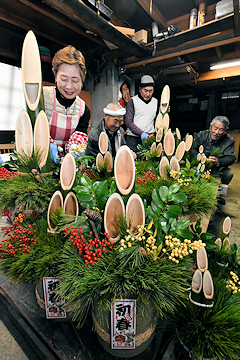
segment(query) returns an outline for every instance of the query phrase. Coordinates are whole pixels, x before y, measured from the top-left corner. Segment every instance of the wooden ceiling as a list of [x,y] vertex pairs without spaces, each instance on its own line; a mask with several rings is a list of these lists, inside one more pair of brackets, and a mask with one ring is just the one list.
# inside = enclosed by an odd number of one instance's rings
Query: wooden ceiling
[[[219,19],[215,19],[216,0],[205,0],[206,9],[205,25],[189,30],[189,14],[192,8],[198,7],[202,0],[107,0],[99,2],[92,0],[1,0],[0,7],[0,61],[15,65],[20,66],[22,43],[28,30],[33,30],[40,45],[48,47],[53,55],[57,50],[66,45],[72,44],[82,51],[86,59],[88,69],[93,73],[97,73],[108,63],[114,63],[119,70],[119,74],[124,74],[131,79],[137,80],[143,73],[151,73],[160,89],[167,83],[172,87],[181,88],[189,92],[216,90],[231,91],[239,89],[239,81],[240,67],[210,72],[209,67],[211,63],[232,59],[240,58],[239,0],[233,0],[234,12]],[[122,33],[115,26],[127,27],[138,31],[142,29],[146,30],[148,34],[147,43],[141,44],[134,42],[131,37]],[[179,26],[179,33],[162,37],[154,43],[152,37],[151,22],[156,21],[160,32],[166,32],[170,25],[175,25]]]

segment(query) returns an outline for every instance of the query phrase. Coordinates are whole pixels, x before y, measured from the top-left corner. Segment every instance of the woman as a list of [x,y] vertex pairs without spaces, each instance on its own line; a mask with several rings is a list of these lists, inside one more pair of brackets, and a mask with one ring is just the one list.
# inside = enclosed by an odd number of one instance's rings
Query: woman
[[55,77],[56,87],[48,86],[43,87],[45,111],[49,121],[50,131],[50,144],[51,160],[58,164],[58,152],[62,153],[71,152],[76,157],[82,156],[85,150],[76,151],[79,144],[87,144],[87,131],[90,118],[90,111],[83,100],[79,96],[85,79],[86,73],[85,60],[81,52],[69,44],[68,46],[58,51],[55,55],[52,61],[52,69]]

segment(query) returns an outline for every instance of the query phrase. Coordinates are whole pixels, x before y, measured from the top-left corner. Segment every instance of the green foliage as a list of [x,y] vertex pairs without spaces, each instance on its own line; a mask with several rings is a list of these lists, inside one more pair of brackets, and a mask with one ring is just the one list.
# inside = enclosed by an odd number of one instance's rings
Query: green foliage
[[165,186],[161,186],[158,190],[154,189],[152,192],[152,198],[151,205],[147,207],[146,216],[149,221],[153,221],[154,226],[157,231],[157,236],[158,240],[162,240],[164,235],[173,235],[182,238],[192,239],[192,234],[186,229],[189,225],[189,220],[185,221],[183,220],[179,222],[177,221],[179,216],[182,214],[182,209],[180,205],[186,201],[186,195],[179,191],[181,185],[174,184],[169,187]]
[[3,209],[14,209],[16,205],[22,202],[26,202],[26,207],[41,210],[47,207],[53,193],[61,187],[58,181],[49,176],[43,177],[42,179],[42,183],[40,183],[35,179],[33,175],[28,174],[22,176],[20,175],[17,177],[9,179],[6,181],[1,182],[0,193],[0,207]]
[[22,167],[26,173],[30,173],[32,169],[35,169],[39,171],[40,172],[39,164],[41,163],[43,156],[44,150],[37,149],[29,156],[27,153],[23,152],[23,154],[18,152],[14,150],[14,157],[16,158],[15,163],[16,168],[20,171]]
[[179,344],[178,353],[178,359],[182,359],[191,357],[191,359],[214,358],[221,360],[228,358],[235,359],[239,359],[240,355],[240,346],[239,342],[240,332],[240,294],[232,295],[226,287],[225,281],[215,281],[215,287],[214,306],[211,308],[198,307],[187,300],[184,306],[180,305],[173,321],[173,325],[177,330],[177,337],[183,346]]
[[98,181],[94,182],[88,177],[84,174],[79,180],[78,185],[73,189],[76,193],[76,195],[80,202],[83,209],[86,209],[87,205],[91,208],[97,207],[100,211],[104,209],[106,202],[110,195],[116,191],[116,185],[112,178],[102,181]]
[[60,286],[60,292],[66,298],[67,310],[74,312],[74,317],[78,322],[78,326],[81,326],[93,299],[98,299],[98,307],[104,310],[110,310],[113,299],[120,298],[124,298],[127,294],[132,295],[137,298],[139,307],[150,303],[153,307],[158,315],[165,317],[170,313],[174,313],[175,307],[185,296],[184,290],[188,285],[191,268],[191,259],[185,259],[179,264],[174,264],[166,257],[162,257],[161,260],[154,260],[152,256],[143,257],[140,246],[135,245],[120,252],[113,248],[108,251],[101,260],[94,265],[86,265],[71,242],[66,242],[61,259],[61,275],[64,279]]
[[[2,272],[14,282],[23,282],[21,281],[35,282],[45,276],[58,276],[60,259],[65,238],[59,233],[51,234],[47,233],[47,225],[46,218],[42,218],[36,221],[36,225],[34,227],[36,231],[34,233],[37,237],[33,237],[33,232],[30,236],[35,240],[28,243],[30,247],[28,254],[24,249],[20,252],[18,249],[13,257],[10,253],[4,253],[0,263],[0,268]],[[20,244],[19,242],[18,234],[15,232],[15,238],[11,242],[17,250],[18,248]],[[24,230],[29,224],[26,222],[19,226]],[[10,234],[14,234],[13,230]]]

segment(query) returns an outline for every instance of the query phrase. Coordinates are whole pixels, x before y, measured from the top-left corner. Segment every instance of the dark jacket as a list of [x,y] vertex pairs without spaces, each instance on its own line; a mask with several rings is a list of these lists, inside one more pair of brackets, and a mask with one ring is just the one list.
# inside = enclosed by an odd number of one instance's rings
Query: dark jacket
[[232,137],[227,134],[222,135],[219,139],[211,143],[210,138],[210,130],[205,130],[198,133],[197,134],[191,148],[191,158],[195,158],[199,152],[199,145],[203,145],[204,149],[203,151],[206,156],[209,157],[213,150],[214,149],[220,149],[221,154],[219,158],[219,167],[227,167],[231,165],[235,162],[236,158],[234,150],[234,145],[235,141]]
[[104,118],[97,127],[90,130],[88,134],[88,144],[87,146],[85,155],[96,157],[99,152],[100,152],[98,144],[99,137],[101,132],[104,131],[108,136],[108,151],[112,154],[110,155],[114,156],[114,153],[118,151],[119,147],[123,145],[127,145],[124,137],[124,130],[120,127],[117,131],[115,137],[114,136],[115,151],[113,151],[110,139],[109,138],[109,133],[106,131],[104,123]]

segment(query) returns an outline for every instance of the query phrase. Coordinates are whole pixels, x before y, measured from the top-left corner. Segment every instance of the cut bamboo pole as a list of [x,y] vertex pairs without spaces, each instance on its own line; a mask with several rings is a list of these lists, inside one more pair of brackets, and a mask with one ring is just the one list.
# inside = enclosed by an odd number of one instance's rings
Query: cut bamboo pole
[[166,179],[167,177],[167,171],[169,167],[170,169],[170,165],[168,160],[166,156],[163,156],[160,162],[159,167],[159,173],[161,177]]
[[175,140],[173,135],[171,131],[169,130],[165,135],[164,137],[163,146],[164,151],[167,156],[172,156],[175,150]]
[[111,153],[108,151],[107,151],[104,156],[104,165],[106,166],[106,170],[107,172],[111,172],[113,167],[113,161]]
[[108,148],[108,139],[107,135],[103,130],[100,134],[98,142],[99,149],[102,154],[105,154],[107,152]]
[[33,149],[33,131],[31,122],[30,118],[28,114],[25,110],[22,110],[19,114],[17,119],[16,126],[15,135],[16,147],[16,151],[20,154],[24,156],[24,154],[30,156],[32,155]]
[[179,162],[183,157],[185,152],[185,141],[181,141],[177,147],[175,154],[175,155]]
[[211,273],[210,274],[209,270],[205,270],[203,274],[203,291],[204,297],[208,300],[209,300],[213,299],[214,293],[214,288]]
[[125,207],[123,201],[121,197],[118,193],[113,193],[108,199],[105,207],[104,214],[104,226],[105,232],[107,232],[110,236],[110,241],[113,242],[117,242],[119,239],[118,225],[119,216],[125,216]]
[[172,157],[170,161],[170,170],[173,170],[179,172],[180,170],[180,166],[178,160],[177,160],[176,156],[172,156]]
[[138,232],[138,225],[145,225],[145,211],[142,199],[139,195],[134,193],[130,197],[127,202],[126,207],[126,219],[128,227],[131,223],[130,233],[134,234]]
[[61,186],[63,190],[70,190],[72,187],[75,179],[76,171],[76,165],[75,160],[72,154],[70,153],[66,153],[68,154],[64,157],[60,170],[60,178]]
[[124,145],[122,146],[121,146],[117,153],[114,164],[114,174],[117,187],[121,194],[126,195],[130,193],[134,185],[135,177],[135,165],[132,153],[128,146]]
[[63,197],[60,191],[58,189],[53,195],[50,201],[48,208],[47,216],[47,220],[48,226],[50,231],[56,231],[57,227],[57,226],[53,224],[51,218],[51,214],[55,214],[56,213],[58,209],[63,210]]
[[203,248],[197,249],[197,265],[199,270],[203,272],[208,269],[208,260],[207,253],[205,247],[201,247]]
[[[64,201],[63,210],[63,212],[67,215],[72,215],[76,217],[78,216],[79,210],[78,201],[76,196],[71,190],[67,195]],[[74,219],[73,220],[74,222]]]
[[170,89],[168,85],[165,85],[162,92],[161,96],[160,105],[161,113],[164,114],[168,111],[169,104],[170,98]]
[[[39,165],[40,169],[46,165],[48,165],[46,170],[48,172],[52,171],[51,170],[50,154],[49,150],[50,142],[50,136],[49,125],[47,117],[44,111],[42,110],[41,110],[37,117],[34,128],[34,152],[39,151],[41,155],[41,161]],[[48,159],[48,164],[47,162]]]

